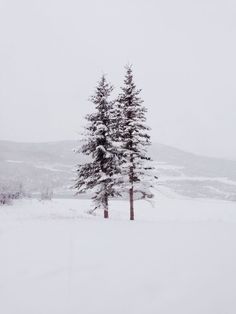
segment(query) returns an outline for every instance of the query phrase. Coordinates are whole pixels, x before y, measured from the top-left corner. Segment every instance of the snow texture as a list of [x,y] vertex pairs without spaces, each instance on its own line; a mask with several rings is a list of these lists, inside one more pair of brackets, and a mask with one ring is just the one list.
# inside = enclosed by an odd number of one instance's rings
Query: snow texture
[[236,212],[235,203],[217,200],[208,200],[178,199],[157,194],[154,207],[144,201],[136,201],[136,221],[129,222],[128,202],[122,201],[111,201],[110,220],[104,220],[100,210],[96,216],[87,214],[92,202],[87,200],[57,200],[40,202],[36,200],[18,200],[11,206],[0,206],[0,313],[7,314],[121,314],[224,314],[236,314],[236,252],[235,248],[236,226]]
[[116,159],[116,150],[113,144],[112,130],[113,126],[112,120],[113,102],[109,100],[109,98],[113,88],[106,80],[105,76],[103,75],[95,90],[94,96],[91,97],[91,101],[94,107],[94,113],[86,115],[86,119],[88,123],[84,131],[86,135],[83,135],[82,140],[83,144],[78,152],[90,156],[92,160],[84,164],[79,164],[77,167],[77,176],[74,187],[77,193],[87,192],[89,190],[93,192],[94,206],[94,210],[100,207],[104,207],[105,215],[108,215],[108,200],[110,196],[114,196],[116,193],[114,187],[115,183],[113,175],[117,173],[118,169]]

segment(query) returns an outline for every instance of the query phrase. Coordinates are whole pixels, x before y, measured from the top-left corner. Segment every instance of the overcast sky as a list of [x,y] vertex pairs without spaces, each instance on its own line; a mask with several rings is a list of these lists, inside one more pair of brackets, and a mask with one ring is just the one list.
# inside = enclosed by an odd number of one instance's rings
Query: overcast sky
[[115,85],[117,93],[123,80],[124,66],[128,62],[133,64],[135,77],[138,87],[143,89],[142,96],[148,109],[148,121],[152,129],[153,140],[200,154],[236,159],[236,0],[197,0],[193,1],[173,0],[102,0],[85,1],[77,0],[0,0],[0,139],[20,141],[43,141],[67,139],[76,139],[85,114],[92,109],[87,99],[92,94],[97,81],[103,73],[107,73],[107,78]]

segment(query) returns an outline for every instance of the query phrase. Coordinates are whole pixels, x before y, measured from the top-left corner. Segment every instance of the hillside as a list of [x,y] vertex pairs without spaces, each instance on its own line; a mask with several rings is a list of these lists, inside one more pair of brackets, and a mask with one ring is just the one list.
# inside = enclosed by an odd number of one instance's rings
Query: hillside
[[[19,143],[7,141],[0,141],[0,185],[22,185],[25,190],[32,193],[39,192],[46,187],[52,188],[56,196],[74,195],[69,188],[73,183],[75,164],[85,160],[84,157],[74,153],[73,150],[78,145],[76,141],[66,141],[43,143]],[[154,143],[150,149],[150,153],[155,163],[159,179],[157,189],[165,193],[172,195],[176,193],[185,196],[203,198],[215,198],[229,200],[236,200],[236,161],[232,161],[195,155],[166,145]]]

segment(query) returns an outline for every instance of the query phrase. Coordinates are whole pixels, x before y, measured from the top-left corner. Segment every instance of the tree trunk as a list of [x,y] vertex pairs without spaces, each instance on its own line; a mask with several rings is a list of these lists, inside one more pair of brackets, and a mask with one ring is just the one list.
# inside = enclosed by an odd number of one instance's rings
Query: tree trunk
[[109,218],[108,207],[108,198],[106,195],[105,202],[104,206],[105,204],[104,209],[104,218],[107,219]]
[[129,191],[130,203],[130,220],[134,220],[134,201],[133,194],[134,196],[133,186],[132,186]]
[[[134,168],[133,161],[134,163],[133,154],[131,154],[130,161],[132,165],[130,168],[129,176],[129,180],[131,184],[131,187],[129,191],[130,205],[130,220],[134,220],[134,190],[133,186],[134,178],[133,180],[134,176]],[[131,142],[131,146],[132,148],[132,144]],[[132,136],[131,137],[132,139]]]

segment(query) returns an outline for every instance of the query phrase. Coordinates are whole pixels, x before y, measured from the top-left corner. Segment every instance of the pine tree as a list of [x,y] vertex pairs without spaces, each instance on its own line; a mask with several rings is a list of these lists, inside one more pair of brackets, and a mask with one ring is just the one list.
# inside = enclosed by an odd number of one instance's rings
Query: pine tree
[[153,167],[149,165],[151,160],[147,154],[147,149],[150,144],[150,135],[148,134],[149,128],[146,124],[146,119],[145,115],[147,110],[143,105],[143,101],[139,96],[141,90],[136,88],[133,78],[132,66],[127,66],[124,83],[117,101],[117,119],[118,123],[117,125],[118,133],[117,138],[120,144],[119,149],[121,164],[121,171],[125,186],[129,191],[130,213],[130,220],[134,220],[134,193],[138,191],[145,196],[150,195],[149,191],[153,184],[153,180],[155,177],[152,173]]
[[77,189],[77,193],[85,192],[91,189],[94,193],[93,198],[95,205],[94,210],[102,207],[104,211],[104,218],[108,218],[108,203],[109,197],[115,196],[116,192],[114,187],[116,178],[118,171],[117,156],[116,149],[113,145],[113,126],[114,120],[112,117],[114,102],[108,100],[113,88],[106,80],[105,76],[103,75],[96,88],[95,93],[90,99],[95,107],[95,112],[86,116],[88,124],[83,135],[83,146],[77,151],[90,157],[90,161],[84,164],[78,165],[76,183],[74,187]]

